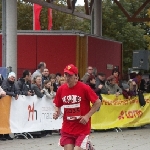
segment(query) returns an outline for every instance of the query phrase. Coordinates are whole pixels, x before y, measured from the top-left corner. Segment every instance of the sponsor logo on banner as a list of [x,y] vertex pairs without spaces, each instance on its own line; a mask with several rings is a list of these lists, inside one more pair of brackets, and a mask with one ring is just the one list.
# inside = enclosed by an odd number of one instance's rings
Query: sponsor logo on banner
[[37,121],[37,110],[34,109],[34,101],[32,106],[30,105],[28,105],[28,114],[29,112],[28,117],[28,122],[30,119],[30,114],[31,116],[32,120],[31,118],[32,121],[36,119]]
[[43,119],[53,119],[53,118],[52,115],[53,117],[52,112],[52,107],[48,106],[44,106],[46,107],[42,107],[42,115]]

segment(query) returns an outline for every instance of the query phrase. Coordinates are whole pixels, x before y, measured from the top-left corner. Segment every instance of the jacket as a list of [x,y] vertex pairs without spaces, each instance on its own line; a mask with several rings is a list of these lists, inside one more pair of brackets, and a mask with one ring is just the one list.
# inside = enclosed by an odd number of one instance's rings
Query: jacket
[[2,89],[7,93],[5,94],[11,96],[16,97],[16,95],[19,95],[19,91],[15,85],[15,82],[10,81],[9,79],[5,79],[4,81],[3,79],[2,86],[1,84]]
[[53,100],[56,94],[56,92],[52,91],[49,92],[47,88],[46,90],[45,87],[43,90],[45,95],[47,95],[45,96],[51,100]]
[[25,82],[26,81],[22,78],[20,78],[15,84],[19,91],[20,95],[26,95],[27,96],[28,95],[28,91],[32,92],[31,87],[31,83],[27,82],[29,81]]
[[110,93],[111,94],[116,94],[116,92],[120,92],[118,93],[122,94],[122,89],[116,84],[111,84],[107,81],[105,84],[106,87]]
[[43,94],[40,89],[36,84],[32,84],[31,86],[32,92],[33,90],[36,96],[37,94],[37,97],[42,98],[44,96],[44,92]]
[[99,85],[103,85],[101,89],[101,94],[108,94],[108,90],[105,85],[105,81],[102,81],[98,78],[96,78],[96,87],[97,89]]

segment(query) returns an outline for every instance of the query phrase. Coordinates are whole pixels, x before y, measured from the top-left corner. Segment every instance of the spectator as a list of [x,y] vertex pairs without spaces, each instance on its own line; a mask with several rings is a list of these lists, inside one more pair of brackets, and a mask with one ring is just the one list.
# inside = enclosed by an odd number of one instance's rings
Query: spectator
[[18,99],[19,91],[15,85],[15,80],[16,76],[14,72],[10,72],[8,76],[8,79],[3,80],[3,82],[1,86],[2,88],[6,93],[6,95],[7,95],[15,97],[16,101]]
[[[54,88],[50,80],[46,80],[44,83],[44,88],[43,89],[44,93],[49,100],[53,100],[56,95],[56,92],[54,92]],[[52,134],[52,130],[46,130],[41,132],[42,136],[46,136],[48,134],[52,135],[50,134]]]
[[24,70],[23,73],[22,78],[18,79],[18,80],[15,84],[18,89],[20,94],[23,95],[30,96],[34,94],[32,90],[31,89],[31,72],[28,70]]
[[130,91],[134,94],[132,95],[135,96],[138,94],[138,82],[136,78],[132,78],[134,79],[130,79],[129,82],[129,87]]
[[59,87],[60,86],[66,83],[66,81],[64,77],[60,77],[59,83]]
[[44,88],[43,89],[44,93],[48,99],[49,98],[51,100],[53,100],[56,94],[56,92],[54,92],[54,88],[53,85],[50,80],[46,80],[44,83]]
[[0,85],[0,98],[3,98],[1,97],[6,96],[6,93],[1,87]]
[[39,74],[42,78],[42,74],[44,70],[46,67],[46,63],[44,62],[40,62],[38,65],[37,69],[32,75],[32,80],[34,80],[34,78],[38,75],[39,77]]
[[34,77],[33,84],[32,83],[31,88],[37,96],[37,97],[42,98],[44,96],[44,92],[41,87],[41,83],[42,79],[41,75],[36,75],[38,76]]
[[90,65],[87,69],[87,71],[83,77],[82,77],[81,81],[85,83],[86,83],[89,76],[93,74],[93,67],[91,66]]
[[51,74],[50,76],[50,80],[53,85],[54,89],[54,92],[58,92],[57,91],[56,79],[56,75],[55,74]]
[[60,73],[56,73],[56,81],[55,82],[58,90],[59,85],[60,77],[61,79],[61,74]]
[[1,86],[4,79],[1,73],[0,75],[0,86]]
[[117,97],[119,95],[122,94],[122,90],[118,85],[117,83],[116,85],[116,78],[112,75],[108,77],[106,83],[105,82],[106,87],[108,90],[110,94],[116,94]]
[[49,70],[46,68],[45,68],[42,74],[42,84],[44,84],[44,81],[49,80],[50,80]]
[[[18,96],[19,92],[15,85],[15,80],[16,76],[14,72],[10,72],[8,76],[8,79],[3,80],[2,85],[1,84],[2,89],[7,93],[5,94],[11,96],[15,97],[16,101],[18,98]],[[5,141],[8,140],[12,140],[14,139],[10,137],[9,134],[3,134],[5,135],[0,135],[1,136],[1,140]]]
[[101,91],[101,85],[99,85],[99,88],[97,88],[95,87],[96,83],[95,76],[94,75],[90,75],[88,79],[87,78],[87,83],[86,84],[90,86],[90,87],[97,95],[98,97],[99,95],[99,99],[102,100]]
[[122,83],[122,87],[123,89],[122,93],[123,95],[126,99],[130,99],[133,95],[134,94],[130,91],[129,86],[128,84],[124,83]]
[[118,68],[114,68],[112,71],[112,74],[115,78],[115,83],[120,86],[119,80],[119,76],[120,72],[119,72]]
[[106,80],[105,82],[106,77],[104,73],[98,73],[98,75],[96,79],[96,88],[102,89],[101,90],[101,94],[109,94],[109,92],[105,85]]

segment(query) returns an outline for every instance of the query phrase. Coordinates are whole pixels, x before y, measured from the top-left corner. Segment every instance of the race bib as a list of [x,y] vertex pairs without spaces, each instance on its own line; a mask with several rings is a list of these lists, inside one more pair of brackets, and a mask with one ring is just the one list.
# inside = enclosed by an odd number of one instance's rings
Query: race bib
[[67,119],[68,120],[75,120],[79,119],[81,115],[80,104],[79,102],[78,104],[64,105],[64,112]]

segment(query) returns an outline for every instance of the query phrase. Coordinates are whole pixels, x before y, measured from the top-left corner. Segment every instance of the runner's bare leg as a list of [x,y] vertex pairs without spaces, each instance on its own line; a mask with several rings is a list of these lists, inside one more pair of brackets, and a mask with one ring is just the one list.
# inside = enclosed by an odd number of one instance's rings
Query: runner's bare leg
[[77,146],[76,147],[75,145],[74,150],[85,150],[87,149],[83,149]]
[[68,144],[64,146],[64,150],[74,150],[74,145],[72,144]]

